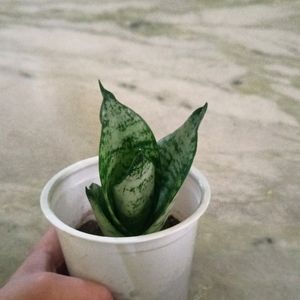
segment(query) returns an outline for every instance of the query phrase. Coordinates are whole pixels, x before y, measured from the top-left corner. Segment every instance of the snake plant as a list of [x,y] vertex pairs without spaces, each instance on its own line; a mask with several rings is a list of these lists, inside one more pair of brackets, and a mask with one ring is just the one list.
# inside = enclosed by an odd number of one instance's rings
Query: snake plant
[[197,131],[200,123],[206,112],[207,104],[195,110],[181,127],[157,142],[152,131],[144,120],[135,112],[119,102],[113,94],[104,88],[99,80],[100,89],[103,97],[100,113],[100,121],[102,125],[99,152],[99,170],[101,186],[93,183],[86,189],[86,194],[90,202],[97,221],[104,235],[117,237],[126,236],[133,236],[152,233],[161,230],[170,212],[174,198],[190,170],[197,148]]

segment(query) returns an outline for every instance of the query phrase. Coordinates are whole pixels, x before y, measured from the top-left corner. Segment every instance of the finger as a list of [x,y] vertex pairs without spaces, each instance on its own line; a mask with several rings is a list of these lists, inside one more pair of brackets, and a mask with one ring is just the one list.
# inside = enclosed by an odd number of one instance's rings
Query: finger
[[64,260],[63,256],[57,236],[55,230],[52,226],[37,244],[31,253],[20,267],[15,274],[15,277],[25,273],[46,272],[56,272],[57,268],[58,268],[63,264]]
[[34,248],[32,254],[36,255],[35,254],[40,252],[44,254],[43,260],[41,256],[41,263],[44,264],[42,271],[54,271],[64,263],[64,259],[56,231],[54,227],[50,227],[48,231],[46,233]]
[[90,281],[61,275],[49,272],[41,272],[39,273],[29,274],[9,281],[4,287],[0,289],[0,300],[8,299],[31,300],[37,299],[48,300],[59,300],[57,299],[65,300],[69,299],[74,300],[114,300],[108,289],[103,285]]
[[[46,291],[49,299],[61,299],[84,300],[113,300],[112,294],[110,292],[104,285],[90,281],[85,280],[77,278],[64,276],[62,275],[51,273],[44,273],[44,277],[43,281],[44,283],[40,284],[41,288],[45,283],[46,289],[42,288],[42,291]],[[41,294],[39,299],[42,299],[46,296]]]

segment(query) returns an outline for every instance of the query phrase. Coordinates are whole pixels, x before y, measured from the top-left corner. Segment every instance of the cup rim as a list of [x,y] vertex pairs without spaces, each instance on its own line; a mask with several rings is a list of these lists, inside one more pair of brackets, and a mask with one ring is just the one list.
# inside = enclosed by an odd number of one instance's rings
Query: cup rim
[[98,155],[90,158],[82,160],[68,166],[57,173],[48,181],[41,192],[40,201],[41,210],[50,223],[56,228],[74,237],[96,242],[115,244],[132,244],[150,241],[153,240],[157,240],[167,236],[170,236],[190,226],[202,216],[206,210],[210,202],[211,192],[209,184],[205,176],[196,168],[192,166],[188,175],[199,185],[203,193],[202,200],[198,208],[186,219],[173,227],[149,234],[129,237],[112,237],[92,235],[92,234],[82,232],[66,224],[58,218],[51,208],[48,200],[52,190],[59,183],[76,171],[90,166],[96,163],[98,164]]

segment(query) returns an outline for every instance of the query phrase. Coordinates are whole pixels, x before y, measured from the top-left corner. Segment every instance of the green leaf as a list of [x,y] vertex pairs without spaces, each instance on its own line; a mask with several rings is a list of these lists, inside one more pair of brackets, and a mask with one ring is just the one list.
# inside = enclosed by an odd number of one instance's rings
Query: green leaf
[[[121,183],[130,172],[131,164],[141,151],[145,159],[153,164],[156,174],[160,168],[159,151],[154,135],[151,130],[144,120],[137,114],[129,108],[119,102],[112,93],[108,91],[102,86],[101,82],[99,82],[100,87],[103,98],[100,114],[100,119],[102,126],[99,153],[99,170],[102,186],[103,194],[110,218],[114,226],[118,228],[126,227],[128,224],[121,223],[117,216],[117,212],[116,201],[112,201],[114,194],[113,188]],[[136,225],[139,228],[143,228],[148,219],[146,218]],[[126,202],[121,205],[117,200],[119,212],[122,205],[127,205]],[[155,174],[156,179],[159,177]],[[121,200],[120,195],[118,199]],[[127,204],[131,206],[132,203]]]
[[92,183],[88,189],[86,186],[86,194],[89,200],[99,226],[101,229],[104,235],[109,236],[124,236],[124,234],[123,234],[116,229],[112,224],[110,220],[109,220],[107,208],[106,208],[104,199],[101,187],[98,185],[94,183]]
[[204,106],[196,109],[184,124],[174,132],[162,139],[158,142],[161,165],[159,177],[161,182],[158,201],[155,212],[153,214],[153,223],[146,231],[146,233],[151,233],[160,230],[167,218],[172,207],[172,201],[187,176],[192,164],[197,148],[197,131],[201,121],[203,118],[207,109],[207,103]]
[[148,219],[151,212],[153,200],[152,200],[155,184],[155,168],[153,163],[145,158],[142,152],[134,159],[134,160],[126,177],[118,184],[113,187],[113,193],[116,210],[116,214],[123,225],[126,224],[126,227],[134,234],[139,234],[145,230],[145,224]]

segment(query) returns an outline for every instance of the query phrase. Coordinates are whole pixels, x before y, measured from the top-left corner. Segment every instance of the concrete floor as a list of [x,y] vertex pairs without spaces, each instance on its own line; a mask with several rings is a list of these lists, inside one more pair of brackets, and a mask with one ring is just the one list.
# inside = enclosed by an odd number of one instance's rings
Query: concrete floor
[[57,171],[74,162],[97,154],[99,135],[98,111],[101,102],[97,82],[98,78],[124,102],[140,113],[150,124],[158,139],[173,130],[197,107],[207,101],[209,105],[208,113],[199,131],[199,144],[195,164],[209,179],[213,194],[211,204],[205,216],[201,219],[192,276],[190,299],[219,300],[299,299],[300,289],[300,167],[300,1],[157,1],[102,1],[101,5],[89,0],[79,5],[77,1],[31,1],[22,2],[3,0],[0,7],[0,183],[0,284],[5,282],[48,226],[39,209],[39,194],[46,181]]

